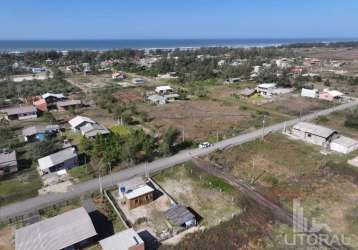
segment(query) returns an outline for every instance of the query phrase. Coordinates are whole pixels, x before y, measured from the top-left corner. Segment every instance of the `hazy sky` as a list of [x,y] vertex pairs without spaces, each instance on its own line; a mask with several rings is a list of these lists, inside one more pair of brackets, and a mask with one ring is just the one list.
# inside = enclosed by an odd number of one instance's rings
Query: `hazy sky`
[[358,37],[358,0],[0,0],[0,39],[97,39],[164,38],[319,38]]

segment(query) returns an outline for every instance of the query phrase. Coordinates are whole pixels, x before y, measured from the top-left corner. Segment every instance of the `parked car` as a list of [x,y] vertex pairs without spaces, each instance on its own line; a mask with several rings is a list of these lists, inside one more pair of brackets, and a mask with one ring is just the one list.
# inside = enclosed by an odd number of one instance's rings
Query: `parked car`
[[214,145],[208,142],[204,142],[199,144],[199,148],[208,148],[213,146]]

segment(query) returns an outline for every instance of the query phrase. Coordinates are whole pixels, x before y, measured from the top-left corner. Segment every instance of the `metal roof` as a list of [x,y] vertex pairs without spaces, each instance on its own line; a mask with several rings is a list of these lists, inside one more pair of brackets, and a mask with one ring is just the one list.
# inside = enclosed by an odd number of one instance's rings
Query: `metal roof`
[[44,170],[62,163],[67,160],[77,157],[77,154],[74,147],[70,147],[45,157],[38,159],[39,169]]
[[249,96],[255,93],[257,91],[254,89],[246,88],[242,90],[238,93],[241,95],[245,96]]
[[29,113],[37,112],[37,109],[33,106],[18,106],[20,107],[15,107],[1,110],[0,112],[6,113],[8,115],[16,115],[20,114]]
[[339,137],[333,140],[332,141],[331,143],[337,144],[348,148],[353,146],[358,145],[358,141],[348,137],[343,136],[339,136]]
[[265,83],[257,85],[258,88],[265,88],[263,89],[270,88],[274,88],[278,85],[275,83]]
[[22,130],[22,135],[25,136],[29,136],[34,135],[38,133],[45,133],[45,132],[58,130],[60,129],[59,125],[35,125],[26,128]]
[[336,131],[329,128],[324,127],[319,125],[314,124],[305,122],[301,122],[293,126],[293,129],[299,130],[304,132],[316,135],[321,137],[326,138],[330,137],[333,133],[336,133]]
[[75,105],[79,105],[83,103],[82,102],[81,100],[66,100],[68,101],[63,101],[57,102],[56,106],[57,105],[59,107],[63,107]]
[[132,247],[139,245],[144,244],[144,242],[136,232],[131,228],[128,229],[120,232],[111,236],[100,241],[99,242],[103,250],[127,250],[131,248]]
[[90,123],[94,124],[97,123],[90,118],[82,116],[76,116],[76,117],[70,120],[69,123],[73,129],[74,128],[75,128],[80,125],[84,123]]
[[181,205],[174,206],[176,207],[171,208],[165,212],[165,215],[171,224],[178,226],[180,226],[189,221],[195,219],[195,215],[190,212],[187,208]]
[[46,93],[42,95],[43,100],[44,99],[47,99],[49,97],[54,97],[59,99],[63,99],[64,97],[64,96],[61,92],[61,94],[48,93]]
[[130,192],[125,194],[125,197],[130,200],[131,199],[133,199],[149,193],[154,191],[154,189],[147,185],[143,185],[145,186],[142,186],[138,188],[137,188]]
[[97,235],[91,219],[85,209],[82,207],[59,215],[16,230],[15,235],[15,250],[59,250],[68,247]]
[[16,152],[14,150],[12,151],[4,149],[1,149],[0,152],[0,168],[10,166],[15,166],[17,165],[16,156]]
[[99,124],[91,124],[89,123],[84,126],[80,128],[81,131],[84,136],[89,138],[94,136],[99,135],[109,134],[109,130],[103,126]]

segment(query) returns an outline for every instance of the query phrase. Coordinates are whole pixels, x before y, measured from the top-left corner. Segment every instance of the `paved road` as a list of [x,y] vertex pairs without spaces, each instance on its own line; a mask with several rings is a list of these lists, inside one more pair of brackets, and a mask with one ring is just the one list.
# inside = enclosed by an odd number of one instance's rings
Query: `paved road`
[[[270,133],[282,130],[287,126],[291,126],[300,121],[306,121],[311,120],[319,116],[327,115],[333,112],[342,110],[358,106],[358,99],[351,102],[303,116],[299,118],[276,124],[265,128],[266,129],[260,129],[225,140],[215,143],[213,147],[205,149],[195,149],[183,151],[173,156],[157,160],[147,164],[140,164],[128,169],[115,173],[111,176],[108,175],[103,177],[101,181],[103,188],[113,186],[117,183],[131,178],[135,176],[144,176],[146,171],[152,173],[157,172],[162,170],[190,160],[194,157],[206,155],[218,149],[224,149],[252,141]],[[59,202],[75,198],[87,193],[99,190],[99,179],[94,179],[89,181],[72,186],[71,191],[64,193],[56,193],[43,195],[28,199],[24,201],[8,205],[0,208],[0,220],[1,220],[30,213]]]

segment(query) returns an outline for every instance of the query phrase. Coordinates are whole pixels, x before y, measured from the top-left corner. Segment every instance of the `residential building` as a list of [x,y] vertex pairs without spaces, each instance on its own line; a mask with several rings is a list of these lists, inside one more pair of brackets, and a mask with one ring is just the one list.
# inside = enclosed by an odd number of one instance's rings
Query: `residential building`
[[48,111],[48,106],[46,100],[41,98],[42,99],[39,99],[33,102],[33,104],[37,109],[38,110],[42,112]]
[[310,89],[302,88],[301,93],[301,95],[302,97],[317,98],[319,97],[319,91],[316,89]]
[[124,194],[124,196],[128,204],[129,209],[133,209],[140,206],[145,205],[153,201],[154,197],[153,196],[154,189],[147,185],[145,185],[134,189],[134,190]]
[[82,116],[76,116],[76,117],[70,120],[69,123],[73,131],[80,131],[81,127],[85,126],[87,124],[95,124],[97,123],[90,118]]
[[342,92],[335,90],[331,90],[325,89],[325,90],[319,93],[319,99],[324,100],[330,101],[341,100],[343,98],[344,94]]
[[242,80],[238,77],[234,78],[230,78],[224,81],[224,84],[231,84],[238,83]]
[[256,89],[244,88],[246,89],[244,89],[240,91],[239,90],[239,95],[245,98],[248,98],[256,94]]
[[264,84],[259,84],[256,88],[257,93],[262,96],[265,97],[272,97],[275,93],[276,88],[277,84],[275,83],[262,83]]
[[165,212],[165,215],[167,219],[172,226],[177,227],[187,228],[193,226],[195,226],[197,223],[195,215],[187,208],[182,205],[175,205],[175,206],[169,209]]
[[80,100],[67,100],[65,101],[60,101],[56,103],[57,109],[61,111],[63,111],[68,110],[72,108],[72,109],[76,109],[82,107],[82,101]]
[[125,74],[121,72],[115,72],[113,73],[112,74],[112,79],[117,80],[123,80],[127,78],[126,74]]
[[145,83],[144,79],[138,78],[134,78],[132,81],[133,84],[139,85],[143,85]]
[[159,104],[161,105],[166,104],[166,98],[163,97],[165,96],[159,95],[149,95],[151,96],[147,96],[147,100],[152,103],[155,104]]
[[309,143],[321,146],[328,147],[331,141],[336,138],[337,135],[337,131],[318,125],[310,123],[305,122],[301,122],[295,125],[294,125],[289,134],[295,138],[302,140]]
[[87,138],[92,138],[98,135],[106,135],[110,133],[108,129],[101,125],[96,123],[95,124],[89,123],[88,123],[80,128],[81,134]]
[[53,135],[60,131],[60,129],[59,125],[36,125],[28,127],[27,127],[22,130],[22,134],[26,142],[41,141],[45,139],[45,135],[47,134],[49,135]]
[[18,171],[17,164],[16,153],[14,150],[4,149],[0,149],[0,177],[13,173]]
[[61,101],[65,99],[64,95],[62,93],[58,94],[50,93],[46,93],[42,95],[42,97],[46,102],[48,104],[53,104],[59,101]]
[[15,250],[51,250],[74,249],[78,249],[83,247],[94,241],[94,237],[98,234],[97,233],[90,217],[84,207],[79,207],[81,208],[74,209],[51,218],[20,228],[15,231]]
[[16,107],[4,109],[0,110],[0,113],[2,113],[6,114],[5,118],[9,120],[19,120],[32,119],[37,118],[37,109],[33,106],[18,106],[20,107]]
[[78,164],[78,157],[76,151],[74,147],[69,147],[71,148],[67,148],[55,153],[42,158],[38,159],[38,169],[41,175],[50,174],[48,173],[56,172],[63,169],[70,169],[74,167]]
[[341,136],[341,135],[334,139],[333,139],[331,143],[330,144],[330,148],[331,150],[339,153],[348,154],[358,149],[358,141],[350,138],[349,137]]
[[133,228],[129,228],[129,229],[122,231],[102,240],[98,242],[102,248],[102,250],[144,250],[145,248],[145,244],[141,237],[135,232]]
[[158,86],[155,88],[155,92],[161,95],[163,95],[168,94],[173,92],[173,90],[170,86],[166,85],[164,86]]

